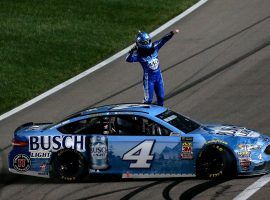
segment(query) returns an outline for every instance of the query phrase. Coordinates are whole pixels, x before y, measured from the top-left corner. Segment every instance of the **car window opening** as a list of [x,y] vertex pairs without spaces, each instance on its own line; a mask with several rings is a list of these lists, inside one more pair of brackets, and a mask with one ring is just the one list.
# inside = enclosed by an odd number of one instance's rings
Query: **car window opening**
[[117,116],[108,116],[89,118],[70,123],[58,128],[61,133],[68,134],[96,134],[117,135],[145,135],[166,136],[170,135],[170,131],[167,129],[156,123],[151,120],[138,116],[122,115]]
[[201,125],[195,122],[190,119],[179,114],[170,110],[168,110],[158,115],[157,117],[168,123],[177,128],[181,131],[185,133],[189,133],[199,128]]

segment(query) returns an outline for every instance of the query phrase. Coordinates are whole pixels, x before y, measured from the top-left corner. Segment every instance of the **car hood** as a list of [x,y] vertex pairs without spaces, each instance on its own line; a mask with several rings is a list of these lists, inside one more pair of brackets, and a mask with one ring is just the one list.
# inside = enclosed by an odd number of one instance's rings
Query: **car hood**
[[205,124],[203,128],[211,134],[224,135],[238,137],[244,137],[255,138],[264,137],[263,135],[255,131],[248,129],[244,127],[240,127],[232,125],[213,124]]

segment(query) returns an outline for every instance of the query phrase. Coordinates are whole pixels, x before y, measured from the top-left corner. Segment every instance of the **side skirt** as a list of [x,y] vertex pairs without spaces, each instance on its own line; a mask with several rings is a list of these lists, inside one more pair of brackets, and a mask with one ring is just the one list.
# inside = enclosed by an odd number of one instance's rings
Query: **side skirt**
[[136,174],[128,173],[124,173],[123,175],[122,173],[122,178],[168,178],[185,177],[196,177],[196,175],[194,174]]
[[33,176],[46,178],[50,178],[49,173],[45,173],[34,171],[19,172],[14,169],[10,168],[9,169],[9,170],[11,173],[23,175],[28,175]]

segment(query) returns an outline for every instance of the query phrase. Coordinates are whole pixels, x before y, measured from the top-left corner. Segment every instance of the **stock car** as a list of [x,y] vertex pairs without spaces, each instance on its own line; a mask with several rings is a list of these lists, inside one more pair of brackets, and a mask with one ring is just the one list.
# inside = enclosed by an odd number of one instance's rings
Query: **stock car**
[[247,128],[230,125],[210,124],[201,124],[169,109],[155,105],[139,104],[120,104],[116,105],[109,105],[83,110],[57,123],[27,123],[19,127],[15,131],[12,143],[13,147],[9,154],[9,171],[13,173],[43,177],[55,177],[67,181],[77,181],[88,175],[107,174],[119,175],[123,178],[191,177],[195,176],[212,178],[241,175],[254,175],[267,173],[270,168],[270,142],[269,137]]

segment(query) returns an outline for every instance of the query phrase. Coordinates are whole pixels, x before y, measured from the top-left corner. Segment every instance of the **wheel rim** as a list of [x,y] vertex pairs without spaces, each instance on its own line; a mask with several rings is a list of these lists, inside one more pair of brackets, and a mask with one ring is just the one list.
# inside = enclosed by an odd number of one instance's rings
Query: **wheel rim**
[[[224,168],[224,162],[219,152],[216,151],[218,150],[211,149],[210,151],[206,151],[203,157],[202,156],[201,166],[204,172],[204,173],[209,174],[216,174],[222,172]],[[208,155],[205,155],[206,154]]]
[[80,160],[76,154],[64,153],[58,158],[56,166],[56,169],[57,171],[60,176],[69,177],[74,177],[79,174],[82,168],[83,168],[83,164],[81,160]]

